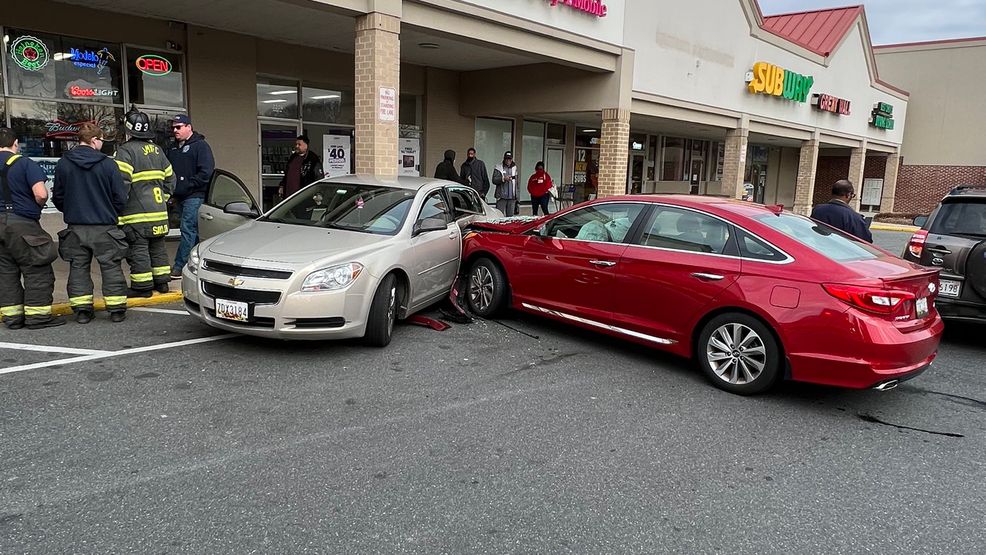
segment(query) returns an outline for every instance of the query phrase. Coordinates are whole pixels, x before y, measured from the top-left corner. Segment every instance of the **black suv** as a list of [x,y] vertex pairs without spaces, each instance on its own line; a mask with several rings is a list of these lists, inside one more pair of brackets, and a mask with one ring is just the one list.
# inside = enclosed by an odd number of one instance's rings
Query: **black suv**
[[911,238],[902,255],[905,260],[940,269],[940,287],[936,301],[936,307],[943,319],[986,322],[986,187],[958,186],[947,194],[929,216],[915,217],[914,224],[921,227]]

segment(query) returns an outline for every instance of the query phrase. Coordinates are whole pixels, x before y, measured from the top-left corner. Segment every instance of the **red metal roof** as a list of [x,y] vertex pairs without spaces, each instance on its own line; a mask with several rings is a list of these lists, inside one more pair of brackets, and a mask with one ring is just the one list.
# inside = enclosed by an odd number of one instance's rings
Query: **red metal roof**
[[852,27],[863,10],[861,5],[776,15],[763,17],[763,28],[792,42],[822,56],[828,56]]

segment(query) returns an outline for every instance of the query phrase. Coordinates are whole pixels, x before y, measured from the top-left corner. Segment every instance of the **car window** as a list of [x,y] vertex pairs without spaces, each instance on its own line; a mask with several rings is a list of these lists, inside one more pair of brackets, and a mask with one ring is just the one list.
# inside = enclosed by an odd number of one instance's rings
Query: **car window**
[[736,235],[738,241],[741,256],[748,259],[770,261],[783,261],[788,258],[785,254],[779,251],[757,238],[741,230],[737,230]]
[[253,202],[249,195],[237,181],[229,176],[221,173],[217,173],[210,189],[207,204],[221,209],[231,202],[244,202],[253,207]]
[[458,187],[448,187],[447,190],[452,203],[453,212],[456,218],[464,217],[464,216],[484,213],[482,205],[477,193],[472,188]]
[[947,202],[942,204],[940,209],[930,229],[930,233],[950,235],[959,235],[986,236],[986,203],[970,202]]
[[435,218],[444,220],[446,223],[452,221],[444,196],[441,193],[441,191],[437,191],[430,194],[425,200],[417,220],[418,224],[425,220]]
[[793,239],[820,254],[832,260],[839,262],[873,259],[883,256],[880,251],[864,242],[803,216],[787,213],[775,214],[769,213],[753,216],[757,221]]
[[694,252],[722,254],[728,249],[731,236],[731,226],[716,218],[694,211],[668,207],[659,207],[655,210],[650,226],[645,226],[645,230],[640,239],[639,244],[647,246]]
[[604,203],[588,206],[568,213],[551,220],[547,225],[546,231],[548,236],[558,238],[620,243],[625,241],[630,228],[642,210],[644,205],[637,203]]
[[276,208],[265,219],[270,222],[297,225],[324,227],[378,234],[395,234],[401,229],[415,197],[415,192],[411,190],[377,185],[330,182],[319,182],[306,187]]

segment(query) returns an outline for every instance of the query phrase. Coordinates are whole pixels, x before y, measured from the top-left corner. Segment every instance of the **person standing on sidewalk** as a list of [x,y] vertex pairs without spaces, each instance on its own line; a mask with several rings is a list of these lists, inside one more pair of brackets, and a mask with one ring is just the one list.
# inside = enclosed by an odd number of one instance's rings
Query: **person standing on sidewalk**
[[286,171],[279,185],[278,195],[282,198],[286,198],[299,190],[324,177],[324,173],[321,161],[317,154],[310,150],[310,141],[306,134],[296,137],[295,150],[288,159]]
[[846,232],[862,240],[872,243],[873,239],[870,231],[863,216],[855,211],[848,203],[855,197],[854,187],[849,180],[839,180],[832,187],[832,198],[829,202],[816,206],[811,213],[811,218]]
[[171,279],[180,279],[182,270],[187,261],[192,249],[198,241],[198,211],[204,201],[215,167],[213,152],[204,136],[194,131],[189,116],[185,114],[180,114],[173,117],[171,129],[176,140],[175,145],[167,151],[167,156],[172,165],[177,182],[173,198],[181,213],[181,239],[175,261],[170,275]]
[[490,178],[485,163],[477,158],[476,152],[475,148],[469,148],[467,152],[467,157],[466,161],[462,163],[460,170],[460,177],[464,182],[478,192],[481,197],[485,200],[487,193],[491,187]]
[[53,239],[39,224],[42,208],[48,200],[48,192],[45,186],[46,175],[36,162],[18,154],[19,145],[13,129],[0,126],[0,312],[4,325],[10,329],[38,329],[65,324],[64,318],[51,315],[55,279],[52,262],[58,257]]
[[127,203],[127,190],[114,160],[101,153],[102,131],[97,125],[88,122],[81,125],[78,134],[80,144],[65,154],[56,165],[53,192],[53,203],[63,214],[67,228],[59,233],[59,253],[62,259],[71,263],[67,286],[69,301],[78,323],[83,324],[90,322],[94,316],[93,282],[89,271],[94,256],[100,267],[104,302],[113,322],[121,322],[126,318],[127,298],[127,283],[120,265],[128,250],[126,235],[118,226],[118,221]]
[[169,230],[166,201],[174,191],[176,181],[171,164],[161,149],[150,140],[154,138],[148,115],[133,108],[125,117],[128,140],[119,147],[116,154],[116,162],[128,193],[128,200],[119,221],[126,235],[130,248],[127,260],[130,267],[130,282],[129,297],[152,297],[154,289],[163,294],[168,292],[171,268],[165,241]]
[[493,183],[496,187],[495,193],[496,203],[496,208],[508,217],[516,215],[518,211],[517,201],[518,197],[518,177],[519,169],[513,161],[512,152],[507,150],[504,155],[502,163],[495,166],[493,177]]
[[532,215],[537,216],[540,208],[544,215],[549,215],[548,206],[550,198],[550,191],[553,187],[553,183],[550,175],[546,173],[545,166],[543,161],[536,162],[535,173],[529,178],[527,186],[528,191],[531,196],[532,210]]

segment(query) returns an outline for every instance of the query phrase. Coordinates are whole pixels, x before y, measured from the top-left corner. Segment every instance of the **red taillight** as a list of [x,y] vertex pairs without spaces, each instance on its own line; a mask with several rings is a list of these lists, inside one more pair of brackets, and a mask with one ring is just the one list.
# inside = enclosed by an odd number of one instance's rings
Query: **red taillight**
[[908,250],[912,256],[920,259],[928,234],[928,230],[918,230],[911,237],[908,244]]
[[876,287],[872,287],[838,284],[823,284],[823,288],[831,295],[852,306],[868,312],[883,315],[894,315],[908,304],[904,301],[912,301],[917,298],[912,292],[898,290],[887,290]]

